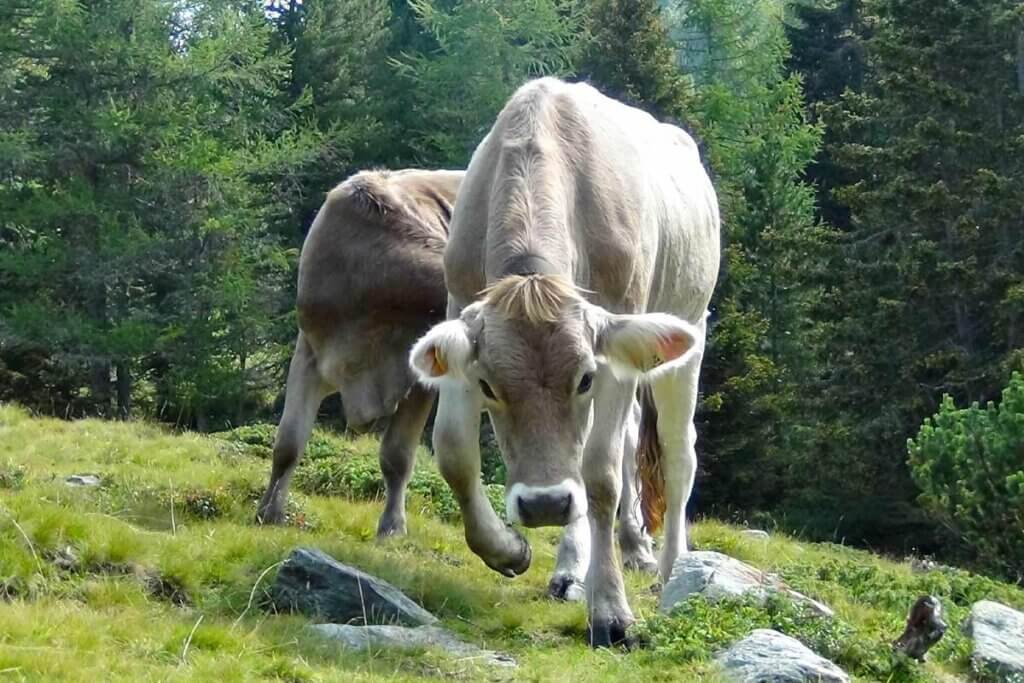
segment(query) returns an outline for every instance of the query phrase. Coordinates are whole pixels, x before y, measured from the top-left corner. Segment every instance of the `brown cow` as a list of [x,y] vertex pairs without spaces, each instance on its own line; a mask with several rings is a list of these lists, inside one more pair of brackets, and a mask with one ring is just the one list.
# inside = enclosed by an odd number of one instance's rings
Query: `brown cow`
[[284,410],[276,437],[270,483],[258,506],[257,520],[262,523],[280,523],[283,519],[288,483],[311,432],[321,400],[339,390],[348,424],[359,426],[384,417],[392,417],[382,439],[379,457],[387,492],[385,508],[378,525],[378,536],[405,533],[404,497],[417,444],[432,406],[434,392],[415,384],[407,363],[408,350],[419,335],[444,317],[446,302],[442,257],[452,208],[463,171],[361,171],[332,190],[328,195],[303,245],[299,267],[297,309],[300,330],[288,375]]
[[[260,523],[280,523],[283,519],[288,482],[309,437],[321,400],[339,390],[348,423],[359,426],[378,418],[393,416],[382,439],[380,461],[387,489],[386,505],[378,526],[378,536],[405,533],[404,490],[412,469],[414,452],[431,407],[435,392],[414,382],[406,360],[414,340],[444,318],[447,297],[444,284],[443,255],[453,202],[464,173],[460,171],[378,171],[358,173],[330,192],[304,244],[300,261],[297,305],[300,330],[288,377],[284,414],[278,429],[270,482],[257,510]],[[585,516],[565,530],[548,590],[556,599],[581,600],[590,553],[590,531]],[[650,536],[644,533],[635,488],[635,469],[632,457],[624,460],[622,502],[618,536],[627,568],[654,571],[656,567]],[[632,454],[636,446],[640,407],[634,403],[633,418],[626,427],[624,449]]]

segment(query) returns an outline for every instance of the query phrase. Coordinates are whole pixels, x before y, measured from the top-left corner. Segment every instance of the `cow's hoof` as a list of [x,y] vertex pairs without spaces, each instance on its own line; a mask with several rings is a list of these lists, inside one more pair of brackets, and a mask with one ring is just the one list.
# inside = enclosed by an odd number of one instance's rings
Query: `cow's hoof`
[[255,518],[256,523],[262,525],[282,525],[285,521],[285,514],[282,506],[270,505],[260,505],[257,511]]
[[657,561],[651,552],[646,549],[641,549],[634,552],[623,552],[623,565],[626,570],[640,572],[647,574],[654,575],[658,573],[658,565]]
[[407,533],[405,519],[395,519],[385,515],[380,518],[376,534],[378,539],[388,538],[394,536],[403,536]]
[[513,551],[504,557],[492,558],[483,557],[484,562],[492,569],[509,578],[513,578],[526,572],[532,562],[532,551],[526,539],[517,531],[508,525],[507,530]]
[[588,643],[594,648],[605,648],[617,646],[628,648],[632,645],[627,635],[629,623],[618,619],[599,619],[593,621],[588,625],[587,634]]
[[583,581],[569,574],[559,574],[552,577],[548,585],[547,593],[549,597],[555,600],[567,602],[582,602],[585,598],[585,589]]

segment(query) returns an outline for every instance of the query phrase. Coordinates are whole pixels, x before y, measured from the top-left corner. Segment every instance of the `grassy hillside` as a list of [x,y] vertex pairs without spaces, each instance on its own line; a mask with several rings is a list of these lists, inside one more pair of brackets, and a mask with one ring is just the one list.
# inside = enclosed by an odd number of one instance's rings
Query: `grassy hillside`
[[[295,482],[288,528],[259,528],[250,521],[267,472],[271,427],[248,428],[220,437],[174,435],[149,424],[37,419],[12,406],[0,406],[0,672],[12,680],[219,680],[351,681],[434,677],[509,680],[716,680],[710,653],[751,628],[770,625],[792,633],[863,680],[953,680],[965,673],[967,644],[957,628],[971,602],[985,596],[1024,608],[1023,591],[954,569],[914,573],[909,567],[840,546],[803,544],[778,535],[767,543],[742,539],[738,529],[709,521],[696,524],[694,539],[698,548],[718,550],[779,573],[796,588],[829,603],[838,613],[834,622],[813,621],[785,605],[690,603],[671,617],[655,616],[649,577],[628,576],[629,591],[646,647],[631,652],[591,650],[584,646],[584,607],[552,603],[543,596],[557,541],[555,530],[530,531],[535,563],[526,576],[509,581],[490,571],[466,549],[450,495],[423,452],[414,482],[407,537],[380,542],[373,537],[380,504],[370,499],[378,493],[373,439],[348,440],[317,433]],[[431,653],[355,655],[309,637],[301,617],[267,614],[262,599],[278,563],[297,545],[310,545],[394,583],[470,642],[514,654],[521,667],[514,672],[485,670]],[[892,660],[887,645],[900,632],[907,607],[922,592],[941,597],[952,629],[924,667]],[[69,488],[64,479],[73,474],[98,474],[100,487]]]

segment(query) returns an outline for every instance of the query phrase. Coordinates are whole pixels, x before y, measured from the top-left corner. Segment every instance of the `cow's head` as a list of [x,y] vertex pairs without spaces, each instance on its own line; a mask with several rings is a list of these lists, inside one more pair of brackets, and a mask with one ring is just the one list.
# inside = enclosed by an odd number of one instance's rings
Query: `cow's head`
[[593,422],[593,401],[609,368],[617,375],[643,376],[685,359],[699,345],[700,333],[696,327],[676,317],[660,313],[616,315],[583,299],[574,285],[560,277],[548,275],[513,275],[502,279],[484,291],[480,300],[464,309],[460,318],[438,324],[413,346],[410,363],[422,382],[434,386],[454,381],[479,394],[490,415],[507,470],[507,519],[529,526],[564,525],[586,512],[588,502],[582,486],[581,465],[583,450]]

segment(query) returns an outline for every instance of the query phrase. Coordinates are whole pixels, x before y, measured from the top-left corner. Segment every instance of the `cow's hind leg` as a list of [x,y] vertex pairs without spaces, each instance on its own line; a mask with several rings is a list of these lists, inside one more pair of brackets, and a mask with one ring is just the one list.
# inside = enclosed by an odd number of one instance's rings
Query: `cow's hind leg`
[[594,413],[594,427],[587,441],[583,461],[583,477],[587,493],[592,555],[586,581],[586,591],[588,606],[588,638],[591,646],[602,647],[624,642],[628,628],[634,619],[626,599],[622,571],[616,557],[614,526],[622,482],[623,430],[628,418],[636,382],[620,382],[606,369],[598,373],[595,390]]
[[258,505],[256,520],[262,524],[278,524],[284,521],[288,484],[311,433],[320,403],[331,390],[323,381],[317,367],[315,356],[304,336],[300,331],[290,365],[287,379],[284,409],[275,440],[271,473],[269,484]]
[[658,416],[657,422],[658,442],[661,449],[661,462],[665,485],[665,500],[666,504],[664,542],[659,562],[660,578],[663,583],[668,581],[676,558],[687,552],[686,505],[692,491],[696,469],[696,431],[693,423],[697,400],[698,383],[703,347],[682,366],[665,371],[652,381],[651,388]]
[[480,426],[481,400],[478,394],[454,382],[443,385],[439,391],[438,410],[433,432],[433,445],[441,473],[453,491],[462,513],[466,540],[469,546],[489,567],[506,576],[512,577],[527,571],[531,561],[530,547],[524,538],[511,527],[503,523],[494,511],[485,493],[480,473],[479,432]]
[[386,498],[385,507],[379,521],[377,532],[378,537],[404,534],[406,530],[405,505],[406,487],[412,472],[415,456],[415,450],[429,415],[435,393],[416,383],[398,406],[390,421],[382,439],[379,456],[381,469],[386,487]]
[[584,584],[591,556],[590,549],[591,540],[588,519],[585,514],[565,527],[558,549],[555,569],[548,585],[548,593],[551,598],[572,602],[581,601],[585,598]]
[[657,572],[658,566],[653,551],[653,540],[644,530],[638,494],[637,465],[637,446],[641,411],[639,402],[634,399],[623,436],[622,478],[622,491],[619,506],[618,537],[623,566],[627,569],[653,574]]

